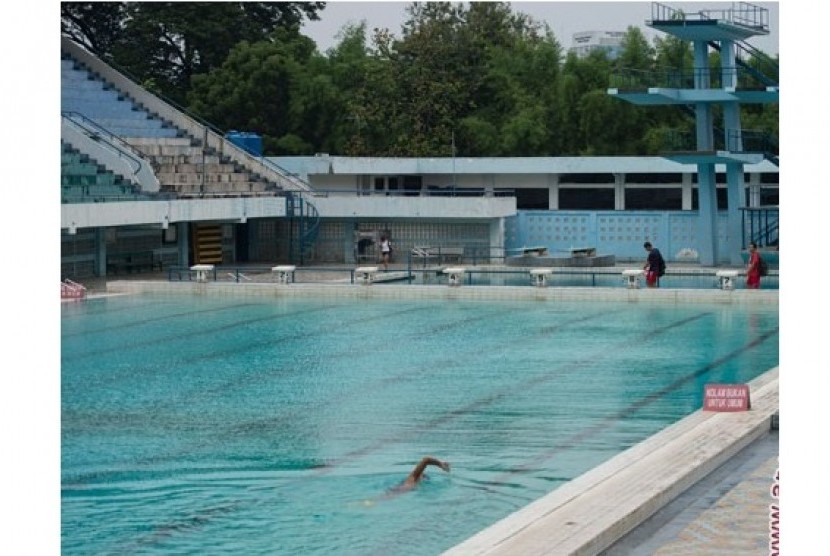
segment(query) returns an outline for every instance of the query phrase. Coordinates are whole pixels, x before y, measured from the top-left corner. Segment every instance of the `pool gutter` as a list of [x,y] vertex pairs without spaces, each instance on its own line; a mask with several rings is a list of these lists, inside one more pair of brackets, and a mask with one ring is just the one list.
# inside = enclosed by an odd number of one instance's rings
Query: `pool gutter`
[[241,283],[231,282],[177,282],[154,280],[119,280],[107,282],[107,293],[147,293],[177,295],[184,294],[243,296],[284,298],[293,297],[372,299],[418,299],[463,300],[596,301],[669,304],[674,303],[710,303],[778,305],[779,290],[738,290],[665,288],[585,287],[484,286],[471,286],[380,284],[367,285],[343,283],[315,284]]

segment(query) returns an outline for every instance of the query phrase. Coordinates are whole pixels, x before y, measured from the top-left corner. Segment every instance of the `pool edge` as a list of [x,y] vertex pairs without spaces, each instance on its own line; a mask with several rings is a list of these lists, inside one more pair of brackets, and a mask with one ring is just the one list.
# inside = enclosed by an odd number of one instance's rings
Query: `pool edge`
[[470,555],[597,554],[606,549],[769,430],[771,416],[778,411],[778,367],[774,367],[750,382],[752,410],[741,413],[712,413],[699,410],[499,521],[443,553],[447,556]]
[[667,303],[709,303],[777,305],[779,300],[779,290],[750,290],[746,289],[726,290],[715,289],[647,288],[630,289],[622,287],[542,287],[520,286],[491,286],[391,285],[327,284],[292,284],[213,282],[182,282],[131,280],[107,282],[107,293],[132,293],[224,295],[283,298],[292,297],[327,297],[361,299],[429,299],[452,300],[526,300],[549,301],[613,301]]

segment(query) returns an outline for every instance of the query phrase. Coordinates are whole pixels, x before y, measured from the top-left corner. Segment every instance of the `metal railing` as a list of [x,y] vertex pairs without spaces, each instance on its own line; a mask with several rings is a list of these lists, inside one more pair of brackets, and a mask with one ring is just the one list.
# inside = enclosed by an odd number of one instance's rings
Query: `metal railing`
[[732,86],[737,82],[741,88],[765,89],[768,84],[757,72],[741,66],[719,68],[714,67],[696,68],[688,70],[668,69],[646,70],[627,68],[621,68],[612,70],[609,81],[609,87],[625,90],[641,90],[651,88],[690,89],[721,89]]
[[499,197],[513,197],[517,194],[514,188],[496,188],[489,192],[486,188],[436,188],[424,188],[417,190],[406,190],[402,189],[390,190],[381,190],[354,188],[316,189],[314,196],[326,198],[339,196],[376,197]]
[[61,111],[62,118],[72,122],[72,123],[85,130],[92,139],[102,141],[104,145],[114,150],[128,159],[132,164],[134,169],[133,174],[138,174],[144,164],[143,155],[136,149],[124,140],[96,122],[83,114],[75,111]]
[[735,152],[748,152],[771,153],[777,154],[778,148],[778,138],[765,130],[726,129],[726,149]]
[[[546,280],[550,287],[627,287],[627,277],[622,276],[623,266],[589,269],[558,267],[551,268]],[[530,274],[528,268],[518,267],[514,269],[465,266],[463,281],[465,285],[512,286],[536,286],[535,277]],[[279,275],[268,266],[217,266],[206,275],[208,282],[229,282],[243,284],[274,284],[281,283]],[[298,267],[290,273],[289,283],[312,284],[354,284],[358,282],[356,267],[352,266],[320,267]],[[703,289],[720,287],[716,269],[683,269],[670,267],[661,279],[661,287]],[[446,265],[436,265],[423,268],[391,268],[387,271],[379,270],[374,283],[381,287],[388,280],[376,279],[386,274],[398,273],[402,276],[395,276],[395,283],[426,285],[448,285],[449,276],[444,272]],[[171,266],[167,268],[168,280],[174,282],[196,282],[200,271],[184,266]],[[778,270],[772,270],[763,282],[767,288],[778,288]],[[636,261],[628,268],[640,268],[640,262]],[[744,275],[743,270],[738,269],[740,275]]]
[[[272,267],[246,265],[242,266],[224,265],[217,265],[207,275],[208,281],[213,282],[255,283],[280,283],[279,273],[273,271]],[[289,272],[290,278],[289,283],[330,283],[334,282],[347,283],[356,283],[356,267],[338,266],[325,267],[321,266],[309,266],[307,267],[298,267]],[[187,266],[172,265],[167,268],[167,280],[173,282],[196,282],[200,272]],[[328,279],[322,279],[323,275]]]
[[746,249],[749,241],[753,241],[760,247],[778,246],[779,240],[779,207],[745,207],[741,209],[742,228],[744,231],[744,236],[742,240],[742,249]]
[[[713,143],[711,149],[705,150],[725,150],[730,152],[751,153],[759,153],[765,156],[777,156],[778,146],[777,138],[769,132],[762,130],[751,130],[729,129],[725,131],[717,129],[713,135]],[[696,132],[681,130],[667,130],[663,133],[662,142],[662,151],[667,152],[698,152]]]
[[[628,287],[628,277],[622,275],[625,266],[602,268],[579,268],[553,267],[545,277],[547,287]],[[532,275],[527,267],[500,268],[464,266],[463,284],[470,286],[517,286],[538,287],[537,277]],[[391,268],[387,271],[379,270],[375,275],[374,285],[382,287],[386,283],[444,286],[449,285],[449,275],[443,271],[449,267],[445,265],[436,265],[423,268]],[[281,284],[280,276],[268,266],[215,266],[214,270],[203,274],[209,282],[217,282],[245,284]],[[289,284],[356,284],[359,280],[356,266],[310,266],[297,268],[290,272]],[[660,280],[661,287],[668,288],[704,289],[721,287],[716,268],[670,268]],[[172,282],[197,282],[200,271],[184,266],[172,266],[167,269],[168,280]],[[778,289],[778,272],[776,268],[764,278],[764,288]],[[641,262],[635,261],[628,268],[641,268]],[[744,269],[736,269],[739,276],[745,276]],[[386,274],[390,279],[381,279]]]
[[[591,269],[559,268],[554,267],[546,277],[547,286],[553,287],[628,287],[628,278],[622,275],[623,267],[610,267],[606,269]],[[493,269],[465,267],[464,280],[465,285],[508,286],[537,286],[536,277],[531,275],[527,269]],[[696,289],[719,288],[720,284],[716,269],[696,270],[668,269],[664,276],[660,278],[660,286],[666,288],[689,288]],[[424,269],[413,269],[411,274],[420,276],[419,285],[446,285],[449,279],[443,268]],[[778,289],[778,270],[771,270],[769,275],[764,279],[765,287]],[[630,268],[641,268],[635,262]],[[739,276],[745,276],[745,271],[739,270]],[[411,277],[408,282],[414,282]]]
[[[736,63],[744,69],[746,73],[751,74],[756,82],[769,86],[777,86],[779,82],[779,65],[775,60],[762,51],[743,41],[734,41],[735,47]],[[720,53],[721,45],[716,41],[709,41],[708,45]],[[743,85],[738,82],[738,86]]]
[[769,10],[746,2],[733,2],[729,9],[702,10],[688,13],[654,1],[651,6],[651,21],[646,23],[651,24],[658,21],[711,20],[725,21],[761,31],[769,32]]

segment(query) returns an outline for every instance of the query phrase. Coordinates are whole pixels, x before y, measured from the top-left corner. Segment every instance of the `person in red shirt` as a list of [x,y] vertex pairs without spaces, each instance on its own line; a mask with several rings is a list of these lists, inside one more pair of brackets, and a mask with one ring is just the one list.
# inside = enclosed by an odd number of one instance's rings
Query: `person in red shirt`
[[747,277],[746,284],[748,289],[760,289],[760,284],[761,271],[760,266],[760,256],[757,251],[757,244],[754,242],[750,242],[749,247],[749,259],[746,272],[747,272]]

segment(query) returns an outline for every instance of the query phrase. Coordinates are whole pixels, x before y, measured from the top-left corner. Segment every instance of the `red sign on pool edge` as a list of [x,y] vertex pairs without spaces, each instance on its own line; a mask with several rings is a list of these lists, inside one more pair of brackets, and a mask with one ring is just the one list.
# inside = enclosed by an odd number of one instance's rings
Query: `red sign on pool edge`
[[707,384],[703,387],[705,392],[703,406],[703,411],[727,412],[748,411],[751,406],[750,401],[749,386],[746,384]]

